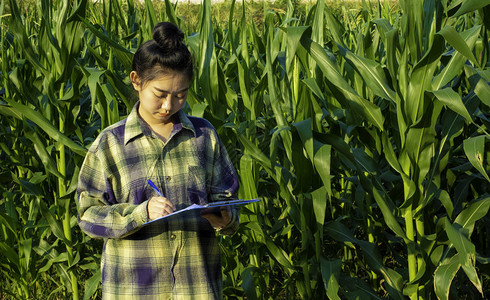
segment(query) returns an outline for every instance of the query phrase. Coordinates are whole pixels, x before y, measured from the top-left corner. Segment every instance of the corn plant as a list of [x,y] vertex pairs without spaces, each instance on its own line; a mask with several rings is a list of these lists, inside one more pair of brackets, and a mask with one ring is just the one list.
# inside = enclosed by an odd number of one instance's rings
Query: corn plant
[[[249,221],[244,227],[248,231],[251,266],[243,266],[244,292],[251,298],[274,297],[286,291],[288,297],[296,293],[305,298],[318,297],[322,280],[328,297],[338,297],[339,283],[350,288],[346,295],[372,297],[380,293],[379,276],[383,278],[385,290],[394,298],[427,298],[434,295],[443,300],[449,297],[451,283],[460,267],[482,296],[483,288],[476,271],[477,252],[469,239],[476,222],[488,213],[488,167],[484,166],[486,130],[488,80],[484,79],[487,66],[488,44],[476,48],[477,41],[486,41],[487,29],[484,24],[471,21],[467,14],[478,14],[483,21],[487,3],[437,3],[433,1],[400,2],[403,14],[396,18],[362,19],[362,23],[353,25],[353,30],[340,26],[340,21],[324,10],[321,0],[308,16],[311,26],[300,26],[286,14],[284,21],[273,14],[268,15],[262,37],[251,25],[248,29],[242,20],[242,29],[227,36],[246,35],[255,42],[252,52],[262,48],[262,54],[255,55],[258,75],[247,73],[250,60],[249,52],[232,53],[233,66],[245,75],[238,86],[245,113],[252,119],[232,125],[244,150],[239,166],[244,198],[268,194],[271,180],[277,184],[276,194],[248,213]],[[339,275],[342,261],[325,258],[323,230],[336,241],[345,244],[342,263],[347,264],[362,251],[365,262],[364,273],[370,278],[375,294],[353,277],[359,277],[359,265],[347,280]],[[473,178],[457,179],[449,162],[463,159],[478,171],[479,183],[472,185]],[[375,244],[393,245],[389,253],[402,262],[386,266]],[[275,274],[273,265],[279,266],[286,281],[280,281],[279,291],[270,291],[271,273]],[[278,206],[287,209],[275,214],[273,199],[281,199]],[[389,238],[379,236],[379,217]],[[466,183],[462,194],[454,192],[460,187],[460,180]],[[270,156],[262,150],[263,143],[269,144]],[[254,126],[258,115],[263,131]],[[325,36],[324,23],[330,28],[330,37]],[[251,97],[258,88],[261,100]],[[323,226],[328,208],[330,221]],[[395,252],[404,247],[404,258]],[[454,140],[464,141],[458,150]],[[361,228],[361,239],[353,234]],[[473,76],[473,83],[461,80]],[[226,80],[218,86],[230,86]],[[262,135],[248,135],[260,131]],[[479,82],[479,91],[473,90]]]

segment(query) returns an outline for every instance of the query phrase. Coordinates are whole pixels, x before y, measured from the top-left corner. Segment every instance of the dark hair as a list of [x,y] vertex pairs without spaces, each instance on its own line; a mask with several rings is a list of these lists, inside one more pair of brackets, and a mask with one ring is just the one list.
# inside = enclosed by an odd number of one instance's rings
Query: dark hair
[[183,43],[184,35],[175,24],[167,22],[160,22],[152,30],[153,39],[147,41],[140,45],[133,58],[132,66],[132,70],[137,72],[141,85],[154,79],[160,75],[170,71],[179,71],[185,73],[191,82],[193,75],[193,67],[191,54],[186,45]]

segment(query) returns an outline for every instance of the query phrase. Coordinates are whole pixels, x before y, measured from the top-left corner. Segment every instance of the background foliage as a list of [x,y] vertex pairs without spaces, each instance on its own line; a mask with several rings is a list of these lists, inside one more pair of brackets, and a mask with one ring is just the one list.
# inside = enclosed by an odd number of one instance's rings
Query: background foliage
[[135,100],[128,78],[132,55],[142,41],[150,38],[155,23],[166,20],[176,23],[186,32],[187,42],[195,56],[196,74],[188,100],[187,113],[207,118],[215,125],[231,156],[241,179],[240,198],[262,198],[262,202],[242,208],[242,224],[237,235],[221,239],[225,293],[228,298],[266,299],[380,299],[477,299],[489,296],[490,219],[489,114],[490,99],[489,42],[490,0],[401,0],[397,2],[358,2],[348,5],[323,1],[301,3],[296,1],[211,4],[208,0],[199,5],[127,0],[103,1],[70,0],[23,2],[12,0],[0,4],[1,89],[0,94],[0,285],[1,299],[100,297],[100,241],[84,236],[77,227],[75,193],[78,172],[86,150],[101,129],[127,116]]

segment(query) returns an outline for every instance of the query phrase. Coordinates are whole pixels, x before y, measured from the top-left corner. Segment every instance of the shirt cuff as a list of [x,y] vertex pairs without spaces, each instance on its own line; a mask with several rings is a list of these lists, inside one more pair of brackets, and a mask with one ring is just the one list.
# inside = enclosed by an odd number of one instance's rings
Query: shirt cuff
[[132,213],[133,217],[133,219],[138,227],[143,225],[144,223],[148,222],[148,213],[147,206],[148,200],[143,202],[136,207]]
[[237,209],[232,209],[232,218],[228,224],[228,225],[216,230],[217,233],[223,235],[232,235],[238,230],[239,224],[239,210]]

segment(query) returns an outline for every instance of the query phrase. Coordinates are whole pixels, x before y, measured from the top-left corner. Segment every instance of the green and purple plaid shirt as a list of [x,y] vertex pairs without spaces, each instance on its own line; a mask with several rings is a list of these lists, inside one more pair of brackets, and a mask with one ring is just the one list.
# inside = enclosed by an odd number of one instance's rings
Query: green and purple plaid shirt
[[[157,193],[146,183],[150,178],[165,196],[179,209],[194,203],[204,204],[210,202],[235,198],[238,187],[237,175],[223,145],[211,124],[204,119],[187,116],[183,111],[178,112],[179,121],[174,126],[168,141],[164,143],[140,119],[137,112],[138,102],[127,118],[103,130],[91,146],[80,171],[78,187],[79,226],[88,236],[104,238],[101,266],[103,299],[218,299],[222,297],[222,281],[218,242],[214,230],[206,219],[200,217],[199,212],[193,211],[144,225],[148,220],[147,201]],[[232,223],[220,230],[220,234],[232,234],[238,226],[238,211],[233,209]]]

